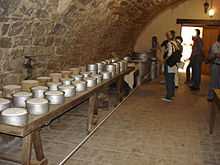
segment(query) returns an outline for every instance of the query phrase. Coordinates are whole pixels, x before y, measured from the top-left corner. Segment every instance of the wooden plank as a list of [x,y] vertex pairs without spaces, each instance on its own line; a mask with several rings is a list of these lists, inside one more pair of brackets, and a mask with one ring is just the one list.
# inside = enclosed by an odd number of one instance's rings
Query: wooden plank
[[31,165],[31,159],[32,143],[32,134],[30,134],[26,136],[23,138],[22,152],[21,155],[22,153],[22,157],[21,164],[24,165]]
[[80,93],[73,97],[65,99],[65,103],[61,105],[50,105],[50,109],[48,113],[44,114],[45,115],[37,116],[29,115],[28,118],[28,123],[24,126],[22,127],[9,125],[0,120],[0,133],[3,133],[16,136],[24,137],[31,133],[33,131],[41,127],[53,119],[58,117],[72,108],[78,105],[88,99],[92,95],[96,92],[100,91],[101,90],[105,87],[117,81],[118,81],[119,78],[123,78],[123,76],[129,73],[135,69],[133,67],[129,67],[127,71],[116,76],[110,80],[103,81],[102,83],[93,88],[91,88],[84,92]]
[[21,163],[21,160],[17,159],[16,159],[15,155],[11,155],[3,153],[0,153],[0,159],[3,160],[9,161],[17,163]]
[[220,26],[220,20],[213,20],[197,19],[177,19],[176,22],[177,24],[190,25],[195,25],[199,26],[197,25],[204,26]]
[[40,131],[39,129],[35,131],[34,131],[32,135],[32,140],[34,148],[36,155],[36,157],[37,161],[41,161],[45,159],[45,156],[44,156],[42,143],[40,135]]

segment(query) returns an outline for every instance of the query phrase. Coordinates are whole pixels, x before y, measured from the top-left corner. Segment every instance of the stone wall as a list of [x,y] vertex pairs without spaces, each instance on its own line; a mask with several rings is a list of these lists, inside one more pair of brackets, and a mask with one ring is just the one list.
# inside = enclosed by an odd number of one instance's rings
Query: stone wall
[[59,71],[68,67],[76,65],[80,65],[101,60],[110,57],[112,52],[114,52],[121,56],[125,55],[132,50],[138,35],[144,26],[159,12],[171,4],[180,0],[0,0],[0,81],[1,85],[12,83],[17,83],[25,77],[24,62],[24,57],[29,56],[33,61],[33,77],[40,75],[45,75],[49,72],[55,71]]

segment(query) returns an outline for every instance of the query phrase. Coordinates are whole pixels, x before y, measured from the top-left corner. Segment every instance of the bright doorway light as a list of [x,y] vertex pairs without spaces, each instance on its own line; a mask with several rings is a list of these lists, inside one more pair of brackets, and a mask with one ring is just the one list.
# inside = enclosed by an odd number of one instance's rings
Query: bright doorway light
[[183,48],[183,52],[181,61],[185,63],[184,67],[181,69],[178,70],[181,72],[185,72],[186,70],[187,64],[188,66],[190,55],[191,57],[192,47],[193,42],[192,40],[192,36],[196,35],[195,34],[195,29],[199,29],[201,33],[200,34],[201,39],[203,35],[203,27],[186,26],[182,26],[181,29],[181,36],[183,39],[183,44],[182,42]]

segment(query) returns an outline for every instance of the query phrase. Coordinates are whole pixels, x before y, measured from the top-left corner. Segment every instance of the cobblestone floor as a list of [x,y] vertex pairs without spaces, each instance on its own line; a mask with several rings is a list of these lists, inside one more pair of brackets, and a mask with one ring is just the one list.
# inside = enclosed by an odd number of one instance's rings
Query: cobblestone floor
[[[163,85],[156,83],[144,84],[102,125],[89,141],[87,141],[81,149],[66,162],[66,165],[220,165],[220,118],[216,123],[215,131],[213,135],[209,135],[208,130],[208,124],[209,110],[207,100],[206,102],[207,84],[205,81],[200,92],[191,92],[183,83],[177,91],[175,100],[171,103],[166,103],[160,100],[164,93],[164,89]],[[67,153],[77,145],[86,135],[87,103],[84,104],[55,121],[49,127],[45,127],[42,131],[42,136],[45,153],[49,161],[49,165],[55,165],[63,159]],[[18,152],[20,143],[19,139],[12,144],[18,147],[3,149],[7,152]],[[102,117],[110,111],[103,110],[100,117]],[[2,161],[0,165],[13,165]]]
[[208,130],[208,122],[209,112],[208,103],[206,99],[207,90],[205,81],[200,92],[191,92],[183,83],[177,91],[175,100],[171,103],[166,103],[160,100],[163,95],[164,87],[158,83],[146,84],[140,87],[119,109],[109,120],[108,119],[95,134],[66,164],[69,165],[220,165],[220,119],[217,121],[214,135],[209,135]]

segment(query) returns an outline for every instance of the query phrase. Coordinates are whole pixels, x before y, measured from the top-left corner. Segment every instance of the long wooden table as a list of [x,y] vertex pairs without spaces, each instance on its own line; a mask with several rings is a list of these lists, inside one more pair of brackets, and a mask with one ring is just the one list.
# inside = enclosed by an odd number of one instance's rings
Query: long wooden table
[[216,89],[212,90],[214,91],[214,98],[212,102],[211,103],[210,115],[209,126],[209,130],[210,134],[212,134],[214,129],[216,117],[216,114],[217,110],[220,110],[220,89]]
[[[19,163],[23,165],[47,165],[48,161],[44,155],[43,150],[40,133],[41,128],[52,120],[60,116],[74,107],[87,100],[89,100],[88,115],[88,119],[87,128],[89,133],[94,125],[94,115],[97,114],[97,94],[105,88],[109,86],[114,83],[117,83],[117,97],[120,102],[122,98],[122,84],[124,76],[135,69],[129,67],[126,71],[117,75],[111,79],[103,81],[102,83],[92,88],[89,88],[87,91],[79,93],[75,96],[70,98],[65,98],[65,103],[60,105],[50,105],[49,112],[45,114],[38,116],[28,115],[28,120],[24,125],[20,126],[9,125],[2,120],[2,117],[0,117],[0,132],[8,135],[15,136],[23,138],[22,145],[21,160],[14,159],[12,155],[6,155],[2,153],[0,155],[0,159],[2,159]],[[32,147],[34,148],[37,160],[32,160],[31,155]]]

